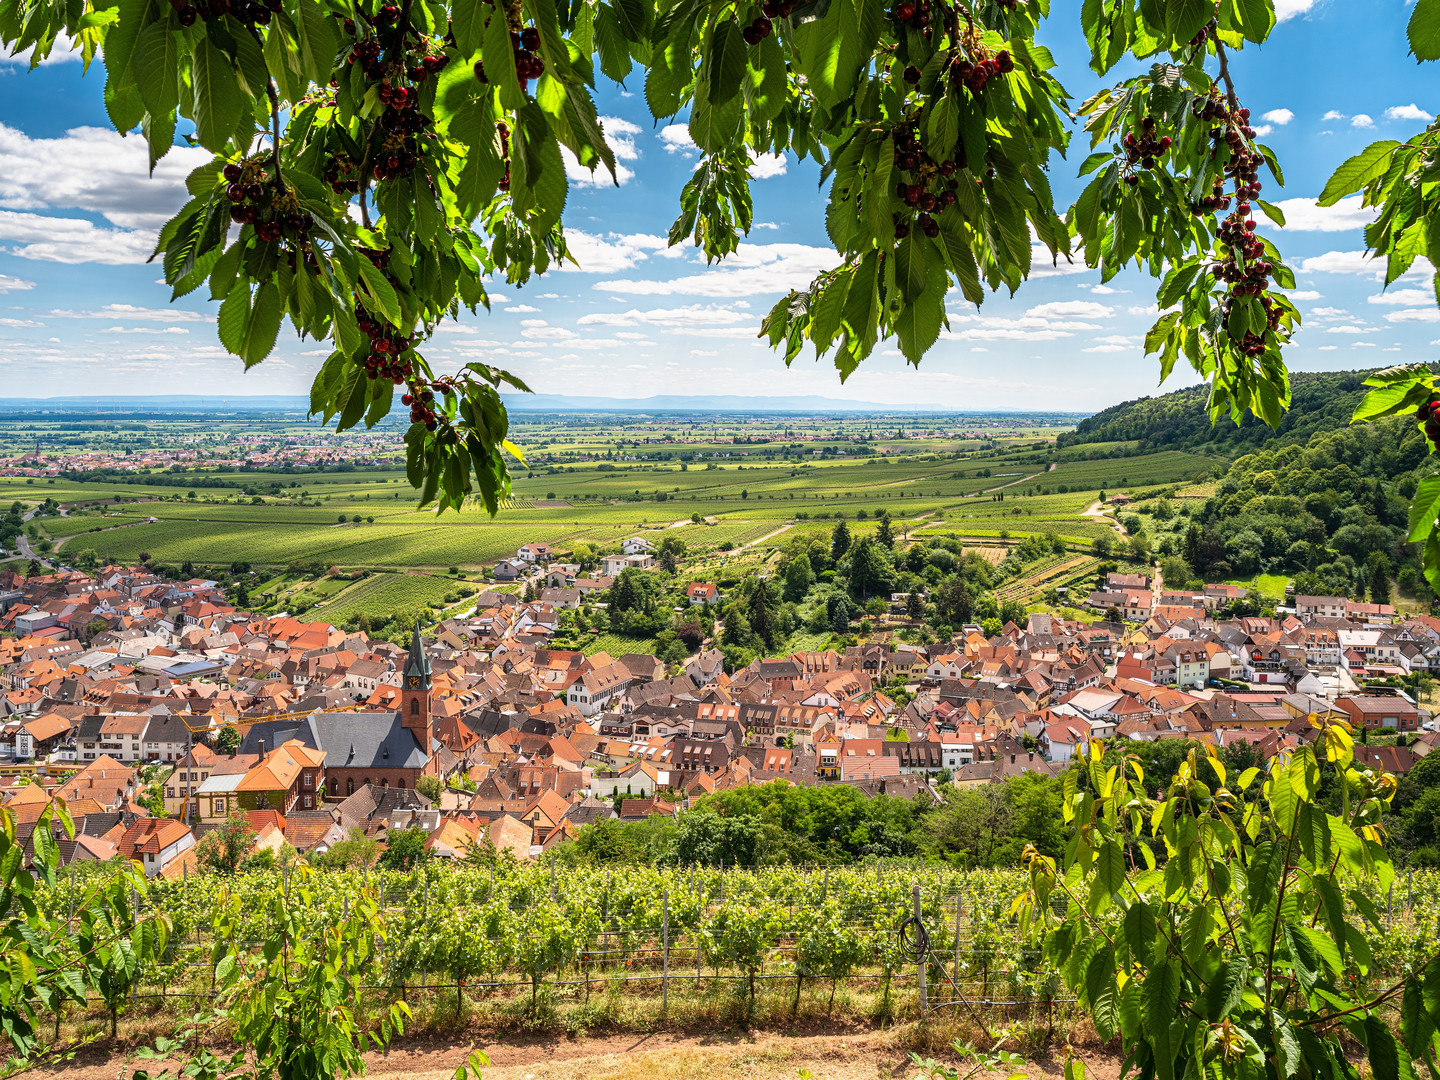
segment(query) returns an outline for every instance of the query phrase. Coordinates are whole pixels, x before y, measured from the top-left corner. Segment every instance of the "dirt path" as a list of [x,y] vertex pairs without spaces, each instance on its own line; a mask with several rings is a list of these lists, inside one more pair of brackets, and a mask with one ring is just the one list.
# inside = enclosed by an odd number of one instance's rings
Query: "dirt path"
[[769,533],[761,537],[744,544],[738,546],[733,550],[736,552],[761,544],[793,528],[794,522],[783,525]]
[[[838,1021],[833,1031],[787,1035],[724,1030],[703,1036],[664,1033],[574,1038],[564,1036],[516,1037],[490,1043],[480,1040],[475,1044],[489,1055],[492,1064],[483,1071],[484,1080],[713,1080],[716,1076],[744,1080],[794,1080],[806,1070],[817,1080],[899,1080],[916,1076],[909,1051],[944,1059],[950,1035],[936,1036],[933,1049],[910,1026],[884,1031],[847,1029]],[[471,1047],[422,1039],[401,1041],[388,1055],[367,1054],[367,1075],[425,1080],[449,1080],[468,1056]],[[72,1080],[110,1080],[128,1075],[140,1062],[96,1055],[69,1064],[62,1069],[37,1073]],[[1060,1059],[1031,1061],[1025,1071],[1032,1080],[1056,1080],[1064,1074]],[[1116,1080],[1119,1062],[1087,1054],[1087,1075],[1096,1080]]]
[[1108,521],[1120,536],[1125,537],[1129,535],[1126,529],[1115,519],[1110,516],[1103,508],[1103,503],[1096,501],[1079,515]]
[[1029,474],[1011,482],[982,490],[977,494],[985,494],[995,492],[1022,484],[1044,474],[1042,473]]

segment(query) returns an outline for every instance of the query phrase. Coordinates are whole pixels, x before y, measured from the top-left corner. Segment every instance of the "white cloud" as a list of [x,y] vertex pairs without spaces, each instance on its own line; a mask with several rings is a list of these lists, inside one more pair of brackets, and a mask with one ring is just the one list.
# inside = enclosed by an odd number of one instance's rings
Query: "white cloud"
[[1276,0],[1275,7],[1277,21],[1282,22],[1299,15],[1308,13],[1315,4],[1317,0]]
[[1129,351],[1134,346],[1126,346],[1115,344],[1105,344],[1088,347],[1080,350],[1085,353],[1117,353]]
[[1085,265],[1083,258],[1076,258],[1072,261],[1067,261],[1062,255],[1057,260],[1046,246],[1040,243],[1032,243],[1030,279],[1085,273],[1092,269]]
[[985,327],[975,328],[967,327],[961,332],[942,332],[941,339],[960,341],[974,341],[978,340],[991,341],[1009,340],[1020,341],[1053,341],[1073,337],[1072,333],[1054,328],[1048,329],[1030,329],[1015,327]]
[[625,312],[593,313],[582,316],[577,321],[577,325],[634,326],[645,324],[688,329],[700,326],[721,326],[754,321],[755,315],[733,310],[727,307],[712,305],[689,305],[684,307],[643,311],[632,309]]
[[504,310],[511,313],[535,313],[541,310],[541,309],[525,304],[521,304]]
[[617,161],[613,178],[606,164],[597,161],[594,170],[582,165],[568,147],[561,146],[561,151],[567,178],[572,185],[578,187],[604,188],[623,185],[635,177],[634,171]]
[[[1102,284],[1098,284],[1088,287],[1088,291],[1096,295],[1110,295],[1115,294],[1121,291],[1109,286]],[[1087,288],[1082,283],[1081,288]]]
[[1388,120],[1399,120],[1429,122],[1435,117],[1431,114],[1414,103],[1407,105],[1393,106],[1386,109],[1385,115]]
[[1356,325],[1338,325],[1327,328],[1326,332],[1332,334],[1361,335],[1375,332],[1376,328],[1370,327],[1364,327]]
[[617,164],[613,178],[608,167],[598,162],[593,170],[581,165],[573,153],[566,147],[561,148],[566,167],[566,174],[571,183],[580,187],[606,187],[625,184],[635,176],[634,171],[620,163],[639,159],[640,153],[633,138],[643,130],[637,125],[620,117],[602,116],[599,119],[603,133],[615,156]]
[[699,148],[695,143],[688,130],[688,126],[683,124],[670,124],[663,128],[658,135],[668,153],[698,153]]
[[0,241],[18,242],[5,251],[17,257],[68,264],[93,263],[116,265],[145,262],[154,248],[154,234],[131,230],[104,229],[87,220],[55,217],[0,210]]
[[1347,118],[1345,114],[1335,110],[1328,110],[1322,117],[1322,122],[1326,122],[1334,120],[1342,120]]
[[833,267],[839,256],[831,249],[792,243],[743,244],[720,264],[698,273],[659,280],[623,279],[597,282],[593,287],[606,292],[633,295],[688,295],[731,298],[766,293],[780,293],[805,286],[821,271]]
[[1290,123],[1294,118],[1294,112],[1287,108],[1281,108],[1268,111],[1263,114],[1263,119],[1268,122],[1277,126],[1284,126]]
[[1352,117],[1350,121],[1352,127],[1366,129],[1374,127],[1374,121],[1369,115],[1361,113]]
[[543,319],[526,319],[521,321],[521,325],[525,327],[544,327],[549,325],[547,321]]
[[1408,307],[1419,306],[1434,306],[1436,302],[1436,296],[1432,290],[1418,289],[1400,289],[1377,294],[1369,297],[1367,301],[1371,304]]
[[107,328],[106,333],[123,334],[162,334],[179,335],[188,334],[190,330],[179,327],[136,327],[126,328],[118,326]]
[[214,316],[203,313],[177,308],[158,309],[144,308],[126,304],[110,304],[94,310],[54,310],[49,313],[52,317],[69,318],[89,318],[132,321],[137,322],[214,322]]
[[556,269],[564,271],[594,273],[613,273],[630,268],[649,257],[650,252],[662,251],[668,247],[668,240],[663,237],[639,234],[629,235],[610,234],[603,238],[580,230],[566,230],[566,240],[570,253],[579,263],[578,267],[568,262],[557,264]]
[[[660,130],[658,136],[667,152],[690,155],[699,153],[699,148],[688,131],[688,126],[684,124],[670,124]],[[750,149],[749,154],[751,160],[750,175],[752,179],[760,180],[785,175],[787,168],[787,160],[784,155],[766,154],[759,154]]]
[[1299,290],[1285,294],[1291,301],[1312,301],[1321,298],[1322,294],[1313,290]]
[[1337,273],[1382,276],[1384,271],[1384,263],[1377,263],[1366,251],[1331,251],[1324,254],[1300,260],[1299,269],[1304,273]]
[[[82,53],[76,48],[72,39],[61,32],[57,37],[49,54],[39,62],[39,66],[51,66],[64,63],[81,62],[83,58]],[[29,67],[32,61],[34,49],[30,47],[16,55],[0,55],[0,67],[23,65]]]
[[1440,308],[1431,306],[1424,308],[1405,309],[1387,313],[1385,317],[1387,321],[1394,323],[1425,323],[1440,322]]
[[1310,316],[1315,319],[1348,319],[1353,318],[1347,310],[1342,308],[1322,306],[1311,309]]
[[15,291],[25,291],[37,287],[34,282],[8,275],[0,274],[0,294]]
[[47,324],[34,320],[10,318],[6,318],[0,318],[0,327],[17,329],[42,327]]
[[1334,232],[1362,228],[1375,218],[1375,209],[1362,207],[1359,194],[1341,199],[1330,207],[1321,207],[1313,198],[1291,198],[1275,203],[1285,217],[1287,231],[1305,231]]
[[783,155],[769,154],[755,154],[752,150],[750,173],[751,178],[758,180],[771,178],[784,175],[787,168],[787,160]]
[[636,160],[640,155],[635,143],[634,137],[642,132],[642,127],[622,118],[611,116],[599,116],[603,133],[614,152],[617,160]]
[[1042,304],[1031,308],[1026,312],[1026,316],[1045,319],[1060,316],[1072,316],[1077,318],[1090,319],[1108,318],[1114,314],[1114,308],[1096,302],[1080,301],[1061,301]]
[[16,129],[0,123],[0,206],[13,210],[75,208],[101,214],[114,226],[156,232],[188,198],[183,181],[190,171],[213,156],[203,149],[174,146],[150,175],[145,142],[136,137],[124,138],[113,130],[94,127],[73,128],[57,139],[33,139]]
[[1262,138],[1271,134],[1274,129],[1273,125],[1267,124],[1263,124],[1254,128],[1255,135]]

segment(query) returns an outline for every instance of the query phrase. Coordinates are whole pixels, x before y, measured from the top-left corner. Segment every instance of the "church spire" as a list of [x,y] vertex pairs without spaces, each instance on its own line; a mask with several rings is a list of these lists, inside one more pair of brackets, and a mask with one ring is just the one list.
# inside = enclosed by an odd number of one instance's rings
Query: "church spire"
[[421,621],[417,618],[404,671],[404,685],[411,687],[418,687],[428,690],[431,685],[431,670],[429,661],[425,651],[421,635]]

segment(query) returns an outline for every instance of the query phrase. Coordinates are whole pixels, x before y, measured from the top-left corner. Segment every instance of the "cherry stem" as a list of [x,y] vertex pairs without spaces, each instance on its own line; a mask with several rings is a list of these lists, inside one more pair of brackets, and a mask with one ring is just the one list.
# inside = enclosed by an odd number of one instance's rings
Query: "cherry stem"
[[367,137],[365,148],[360,167],[359,207],[363,226],[368,230],[372,229],[367,204],[367,195],[370,177],[370,163],[376,134],[380,126],[378,118],[372,122],[370,131]]
[[1227,55],[1224,47],[1217,34],[1215,38],[1216,51],[1219,67],[1219,74],[1226,87],[1230,107],[1232,111],[1239,108],[1238,97],[1229,71]]
[[[277,188],[283,191],[284,187],[281,172],[280,149],[281,142],[279,116],[280,112],[280,104],[276,80],[272,79],[267,81],[266,90],[270,105],[272,121],[272,158],[275,170],[275,181]],[[263,40],[254,25],[250,25],[249,30],[256,43],[263,48]]]
[[275,81],[271,79],[266,86],[271,105],[273,133],[272,152],[275,171],[275,181],[277,188],[283,191],[284,187],[281,172],[281,164],[280,107],[278,94]]

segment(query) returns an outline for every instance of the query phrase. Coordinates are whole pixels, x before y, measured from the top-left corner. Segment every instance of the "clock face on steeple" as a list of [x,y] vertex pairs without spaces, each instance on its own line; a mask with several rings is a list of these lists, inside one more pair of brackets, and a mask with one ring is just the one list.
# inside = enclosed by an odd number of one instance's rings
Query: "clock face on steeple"
[[421,684],[421,680],[419,676],[410,676],[407,681],[410,688],[419,688]]

